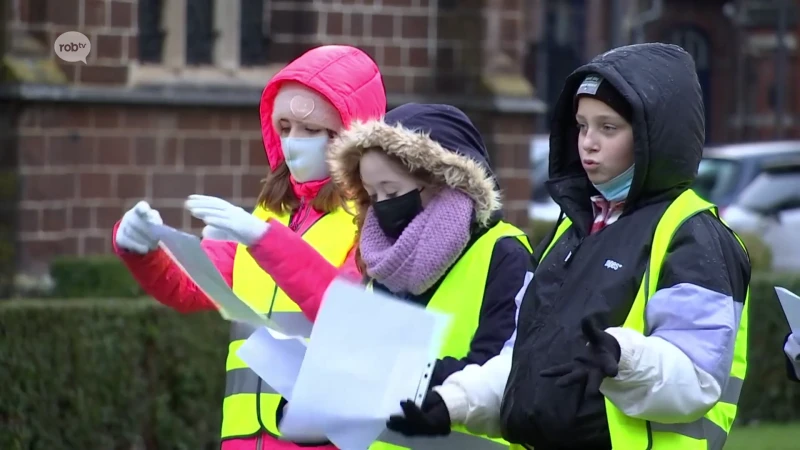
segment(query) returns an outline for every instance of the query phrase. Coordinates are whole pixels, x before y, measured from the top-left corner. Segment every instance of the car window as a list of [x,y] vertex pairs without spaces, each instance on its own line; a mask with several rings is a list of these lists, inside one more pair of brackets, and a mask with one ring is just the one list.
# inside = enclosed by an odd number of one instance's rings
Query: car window
[[792,171],[766,172],[759,175],[742,191],[737,202],[741,206],[748,209],[764,213],[776,212],[782,210],[800,207],[800,170]]
[[716,202],[720,199],[731,193],[736,187],[741,167],[739,161],[717,158],[704,158],[699,165],[698,172],[693,188],[702,198],[712,202]]

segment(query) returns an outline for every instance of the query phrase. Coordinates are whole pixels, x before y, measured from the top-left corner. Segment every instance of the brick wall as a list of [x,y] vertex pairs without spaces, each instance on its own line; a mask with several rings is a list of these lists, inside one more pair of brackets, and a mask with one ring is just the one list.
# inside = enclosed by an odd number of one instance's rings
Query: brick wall
[[[44,273],[52,256],[64,254],[91,255],[111,251],[111,226],[139,199],[145,198],[160,210],[166,223],[198,232],[201,225],[184,212],[182,204],[187,195],[198,192],[219,196],[246,207],[252,206],[267,168],[259,128],[257,108],[258,89],[253,89],[253,103],[246,106],[181,106],[177,104],[135,105],[127,101],[97,103],[79,98],[69,102],[19,99],[16,146],[21,190],[18,208],[18,248],[16,272]],[[389,94],[396,104],[416,95],[414,101],[448,98],[452,102],[487,95],[479,77],[486,72],[489,56],[504,51],[516,66],[522,54],[522,0],[466,0],[458,2],[441,1],[439,10],[432,9],[428,0],[382,0],[379,7],[365,1],[310,2],[273,0],[270,15],[271,44],[270,59],[275,63],[284,63],[316,44],[341,43],[361,46],[379,62]],[[129,67],[137,57],[137,0],[13,0],[11,29],[38,37],[52,55],[52,43],[60,33],[76,29],[89,36],[93,46],[87,65],[58,62],[73,86],[114,90],[116,86],[130,88]],[[527,199],[529,195],[528,144],[535,117],[526,111],[506,112],[474,106],[462,106],[482,131],[505,192],[507,217],[521,226],[527,222]],[[487,39],[485,30],[488,19],[499,20],[501,33]],[[509,70],[498,63],[498,71]]]

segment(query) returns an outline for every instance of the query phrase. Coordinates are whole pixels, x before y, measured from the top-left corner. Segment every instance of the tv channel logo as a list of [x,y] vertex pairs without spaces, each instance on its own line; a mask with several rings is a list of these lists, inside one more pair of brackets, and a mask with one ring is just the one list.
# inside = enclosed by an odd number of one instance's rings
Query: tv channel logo
[[76,62],[80,61],[86,64],[86,59],[91,51],[91,44],[87,36],[77,31],[69,31],[62,34],[55,40],[54,47],[55,54],[61,59],[68,62]]

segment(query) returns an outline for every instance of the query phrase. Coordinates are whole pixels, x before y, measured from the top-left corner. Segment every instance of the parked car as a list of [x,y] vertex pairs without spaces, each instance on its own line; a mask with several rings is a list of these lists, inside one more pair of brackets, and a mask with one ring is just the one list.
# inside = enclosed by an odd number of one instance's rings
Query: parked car
[[693,187],[701,196],[714,203],[723,209],[735,201],[743,190],[762,172],[764,166],[795,160],[800,156],[800,141],[773,141],[766,142],[741,143],[705,148],[703,159],[700,164],[697,177]]
[[[800,141],[775,141],[773,142],[763,142],[741,143],[709,147],[704,150],[704,157],[699,166],[697,178],[693,187],[701,196],[718,205],[722,211],[735,200],[742,191],[760,174],[764,165],[778,163],[800,157]],[[537,142],[531,141],[531,162],[532,192],[529,207],[529,219],[539,221],[557,221],[560,211],[558,205],[551,199],[544,186],[548,176],[547,152],[543,148],[542,137]]]
[[739,233],[757,234],[771,250],[773,268],[779,270],[800,270],[800,155],[794,159],[768,163],[762,166],[762,171],[738,196],[735,201],[723,211],[722,217],[729,226]]

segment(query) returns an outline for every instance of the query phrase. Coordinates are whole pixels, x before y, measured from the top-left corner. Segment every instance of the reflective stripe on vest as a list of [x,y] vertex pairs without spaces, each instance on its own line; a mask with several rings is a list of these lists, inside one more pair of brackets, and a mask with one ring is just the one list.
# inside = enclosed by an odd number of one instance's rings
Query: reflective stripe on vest
[[[276,437],[280,436],[276,422],[276,412],[282,397],[262,380],[236,355],[236,351],[253,332],[254,328],[247,324],[235,322],[231,328],[229,349],[226,364],[226,391],[223,403],[223,418],[221,435],[223,439],[256,435],[261,432],[266,432]],[[233,272],[233,291],[258,312],[266,314],[288,333],[310,337],[312,324],[289,297],[277,287],[271,277],[260,268],[247,251],[246,246],[238,245],[235,256]],[[302,238],[318,251],[327,261],[338,267],[344,262],[355,241],[356,228],[351,214],[341,208],[331,213],[324,215],[303,234]],[[290,219],[288,214],[275,214],[259,207],[252,214],[263,220],[274,218],[287,226]]]
[[[608,424],[613,448],[652,450],[722,450],[736,414],[738,401],[744,380],[746,369],[749,300],[750,292],[749,285],[735,342],[733,363],[728,381],[717,404],[702,418],[688,423],[666,424],[636,419],[627,416],[606,398],[605,402]],[[674,235],[684,222],[699,213],[710,211],[718,218],[718,213],[714,205],[702,199],[692,190],[687,190],[671,203],[657,225],[652,243],[650,258],[640,287],[623,327],[647,334],[645,310],[648,299],[655,294],[666,253]],[[544,258],[572,223],[566,217],[558,226],[554,236],[540,259]],[[740,245],[745,246],[737,235]]]
[[[493,250],[497,240],[506,237],[516,237],[530,252],[531,248],[526,235],[516,227],[504,222],[499,222],[476,241],[462,257],[457,261],[440,285],[429,302],[426,308],[451,315],[452,319],[448,333],[444,338],[439,358],[450,357],[457,359],[464,358],[469,351],[472,338],[478,325],[485,287]],[[448,437],[424,438],[420,437],[406,438],[397,433],[386,431],[370,446],[368,450],[393,450],[397,449],[436,450],[440,449],[491,450],[507,449],[510,444],[500,439],[495,439],[469,434],[464,427],[453,427],[453,431]],[[372,281],[368,281],[367,289],[372,289]]]

